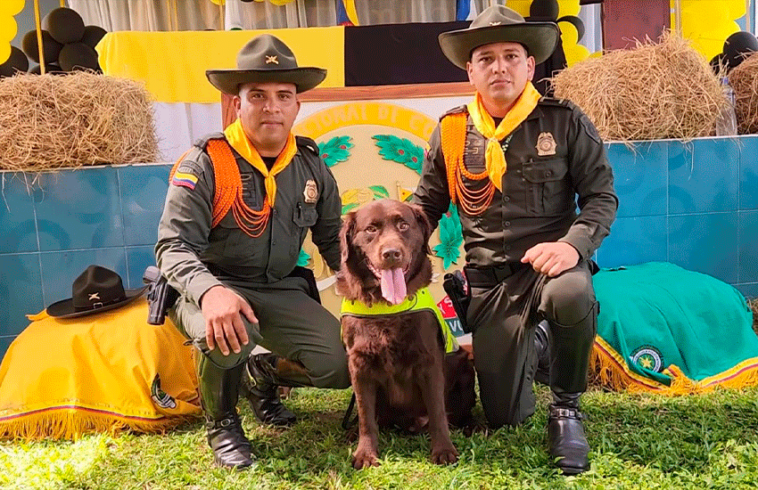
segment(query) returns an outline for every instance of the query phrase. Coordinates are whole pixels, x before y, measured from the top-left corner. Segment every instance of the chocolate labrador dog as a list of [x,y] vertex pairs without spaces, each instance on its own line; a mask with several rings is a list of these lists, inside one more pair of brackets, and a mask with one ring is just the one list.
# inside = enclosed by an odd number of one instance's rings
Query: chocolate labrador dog
[[[432,271],[428,243],[431,230],[429,223],[420,207],[391,200],[378,200],[346,215],[341,234],[341,267],[337,280],[337,290],[344,296],[342,324],[343,340],[347,349],[349,369],[357,403],[359,422],[359,441],[353,456],[353,466],[357,469],[378,465],[378,428],[394,426],[416,433],[428,426],[431,439],[431,459],[435,464],[448,464],[457,461],[458,453],[450,439],[448,422],[459,426],[469,423],[475,400],[473,367],[465,351],[460,349],[446,355],[444,335],[438,317],[431,308],[410,308],[410,304],[433,301],[425,288],[431,283]],[[345,315],[345,303],[361,305],[357,314],[354,307]]]

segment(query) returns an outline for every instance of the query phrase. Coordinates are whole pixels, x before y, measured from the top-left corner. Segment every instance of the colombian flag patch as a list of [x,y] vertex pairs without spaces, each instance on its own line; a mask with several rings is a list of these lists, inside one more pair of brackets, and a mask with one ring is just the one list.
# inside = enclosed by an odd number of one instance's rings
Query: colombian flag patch
[[195,175],[178,171],[174,175],[172,181],[173,185],[185,187],[193,190],[197,183],[198,179]]

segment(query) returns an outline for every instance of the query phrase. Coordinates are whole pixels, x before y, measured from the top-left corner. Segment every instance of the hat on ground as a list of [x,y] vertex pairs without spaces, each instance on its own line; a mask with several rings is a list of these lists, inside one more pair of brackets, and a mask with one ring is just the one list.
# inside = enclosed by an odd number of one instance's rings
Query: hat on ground
[[90,265],[85,271],[76,278],[72,286],[72,298],[56,302],[47,307],[46,311],[50,316],[60,318],[73,318],[111,310],[127,304],[142,295],[146,289],[145,287],[131,290],[125,290],[120,276],[112,270],[96,265]]
[[528,22],[519,14],[513,10],[501,5],[493,5],[482,11],[472,22],[468,28],[441,33],[438,38],[442,51],[451,62],[460,68],[466,69],[466,64],[470,59],[472,51],[478,47],[488,44],[504,42],[515,42],[524,45],[529,55],[534,57],[537,64],[547,60],[556,48],[560,35],[560,30],[554,22]]
[[227,70],[207,70],[206,75],[211,84],[226,94],[237,95],[241,84],[253,82],[265,83],[269,82],[288,83],[295,83],[298,94],[318,86],[326,78],[326,69],[311,67],[299,67],[294,54],[287,45],[275,36],[268,34],[264,34],[256,37],[246,44],[237,55],[237,69]]

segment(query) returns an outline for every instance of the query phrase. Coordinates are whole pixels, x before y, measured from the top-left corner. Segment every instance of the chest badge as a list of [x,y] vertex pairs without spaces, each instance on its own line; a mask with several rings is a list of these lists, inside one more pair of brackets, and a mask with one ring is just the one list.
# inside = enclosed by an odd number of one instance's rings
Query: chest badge
[[306,203],[312,204],[317,202],[318,198],[318,190],[316,184],[314,180],[308,180],[305,185],[304,192],[303,191],[304,198]]
[[557,145],[552,134],[549,132],[542,132],[538,137],[536,148],[539,156],[548,156],[556,154],[556,149]]

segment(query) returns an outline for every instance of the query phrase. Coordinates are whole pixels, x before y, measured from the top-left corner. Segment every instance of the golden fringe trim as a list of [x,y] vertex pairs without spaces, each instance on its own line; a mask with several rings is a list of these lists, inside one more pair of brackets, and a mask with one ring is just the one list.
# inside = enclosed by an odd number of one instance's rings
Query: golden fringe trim
[[163,433],[185,423],[197,420],[197,416],[185,415],[166,417],[154,420],[129,418],[110,415],[86,412],[73,408],[47,410],[42,412],[25,415],[20,415],[16,418],[0,422],[0,439],[9,440],[40,440],[45,439],[62,440],[76,440],[85,434],[97,432],[113,435],[126,431],[141,433]]
[[679,367],[672,365],[665,369],[662,374],[671,377],[671,384],[667,385],[645,377],[631,371],[622,357],[605,341],[597,336],[592,352],[590,362],[591,369],[590,376],[591,383],[596,384],[615,391],[625,391],[629,393],[655,393],[670,396],[678,396],[713,392],[716,388],[740,389],[748,387],[758,386],[758,357],[745,360],[726,371],[699,381],[688,379]]

